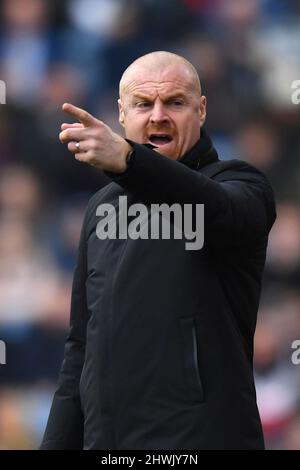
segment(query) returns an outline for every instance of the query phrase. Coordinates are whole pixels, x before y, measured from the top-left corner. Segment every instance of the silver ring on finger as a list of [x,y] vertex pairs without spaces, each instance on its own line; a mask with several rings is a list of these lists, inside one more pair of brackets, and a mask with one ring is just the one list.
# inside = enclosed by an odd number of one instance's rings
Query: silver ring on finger
[[76,142],[75,145],[77,152],[80,152],[80,142]]

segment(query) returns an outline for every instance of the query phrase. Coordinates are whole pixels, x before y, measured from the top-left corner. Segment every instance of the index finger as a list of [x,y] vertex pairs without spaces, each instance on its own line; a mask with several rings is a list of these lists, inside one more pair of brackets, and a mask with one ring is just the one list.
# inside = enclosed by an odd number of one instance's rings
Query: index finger
[[62,107],[63,111],[64,111],[74,118],[78,120],[86,127],[90,126],[90,125],[94,124],[95,120],[95,118],[90,114],[86,111],[69,103],[64,103]]
[[84,127],[83,124],[77,122],[75,123],[65,123],[61,124],[61,129],[63,130],[71,128],[82,128]]

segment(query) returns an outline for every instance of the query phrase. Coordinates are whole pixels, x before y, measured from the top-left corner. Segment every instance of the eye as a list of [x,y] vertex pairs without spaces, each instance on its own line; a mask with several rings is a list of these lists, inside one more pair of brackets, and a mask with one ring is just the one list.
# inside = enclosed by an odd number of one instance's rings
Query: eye
[[169,105],[176,107],[179,107],[183,105],[184,104],[182,100],[177,98],[178,99],[172,99],[169,101]]
[[137,102],[136,105],[136,107],[141,108],[147,108],[151,106],[151,102],[147,101],[140,101],[142,102]]

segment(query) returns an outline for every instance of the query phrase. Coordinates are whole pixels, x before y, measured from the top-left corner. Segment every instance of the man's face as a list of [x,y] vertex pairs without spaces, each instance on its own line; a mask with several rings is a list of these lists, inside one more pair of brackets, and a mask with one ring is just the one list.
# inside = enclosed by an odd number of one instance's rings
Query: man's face
[[155,151],[174,160],[178,160],[193,147],[200,137],[200,127],[204,124],[206,109],[206,100],[204,96],[200,97],[200,92],[183,64],[176,64],[171,66],[149,69],[138,67],[129,74],[119,101],[120,121],[124,127],[127,138],[139,143],[150,143],[156,146]]

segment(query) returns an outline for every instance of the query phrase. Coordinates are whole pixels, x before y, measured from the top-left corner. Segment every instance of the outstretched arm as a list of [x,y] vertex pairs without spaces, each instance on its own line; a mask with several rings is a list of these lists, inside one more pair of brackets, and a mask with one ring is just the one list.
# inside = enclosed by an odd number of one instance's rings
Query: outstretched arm
[[[71,139],[82,142],[79,147],[86,151],[75,155],[75,157],[104,171],[121,186],[140,197],[147,203],[156,203],[205,204],[205,225],[210,240],[236,246],[267,235],[275,219],[275,213],[272,189],[263,175],[254,168],[242,162],[231,171],[227,171],[218,179],[212,180],[203,173],[195,171],[178,161],[173,160],[157,153],[143,145],[129,141],[130,145],[126,140],[111,131],[109,127],[86,112],[69,104],[65,104],[63,109],[81,122],[81,128],[64,129],[60,135],[60,139],[65,142]],[[126,152],[133,148],[135,154],[128,169],[126,165]],[[69,150],[76,152],[75,142],[69,142]]]

